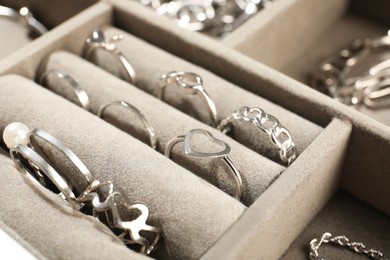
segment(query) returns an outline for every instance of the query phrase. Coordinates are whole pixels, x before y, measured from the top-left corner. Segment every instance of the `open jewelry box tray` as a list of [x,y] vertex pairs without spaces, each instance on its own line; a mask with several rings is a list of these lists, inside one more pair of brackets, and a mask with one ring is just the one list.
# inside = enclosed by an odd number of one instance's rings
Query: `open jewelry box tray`
[[[336,226],[349,221],[337,221],[325,216],[336,216],[339,211],[345,210],[343,217],[353,219],[355,214],[361,214],[361,221],[368,225],[361,227],[369,243],[379,248],[388,256],[389,252],[388,240],[390,232],[388,224],[375,229],[369,227],[370,219],[385,219],[388,223],[390,190],[388,190],[390,162],[387,157],[390,151],[390,130],[385,126],[328,98],[300,83],[206,36],[178,29],[167,19],[154,15],[152,11],[136,3],[124,0],[99,2],[65,22],[45,35],[0,61],[0,75],[17,74],[33,79],[40,61],[48,54],[58,50],[64,50],[80,55],[86,37],[92,29],[101,25],[111,24],[204,68],[295,113],[324,128],[312,143],[302,152],[298,158],[241,216],[202,257],[206,259],[275,259],[285,253],[284,258],[293,259],[293,252],[297,252],[298,256],[304,256],[307,249],[301,247],[309,242],[303,239],[311,230],[301,233],[306,226],[309,230],[316,222],[331,227],[335,223],[334,230],[325,230],[317,232],[330,231],[336,233],[345,227]],[[324,206],[338,189],[346,191],[353,196],[340,192],[325,209]],[[343,229],[353,233],[353,227]],[[233,33],[239,38],[239,30]],[[260,13],[253,19],[260,19]],[[281,2],[300,2],[279,0]],[[333,203],[341,207],[332,207]],[[37,6],[44,3],[37,1]],[[321,214],[315,217],[322,208]],[[283,43],[275,41],[275,45]],[[314,217],[315,221],[309,224]]]

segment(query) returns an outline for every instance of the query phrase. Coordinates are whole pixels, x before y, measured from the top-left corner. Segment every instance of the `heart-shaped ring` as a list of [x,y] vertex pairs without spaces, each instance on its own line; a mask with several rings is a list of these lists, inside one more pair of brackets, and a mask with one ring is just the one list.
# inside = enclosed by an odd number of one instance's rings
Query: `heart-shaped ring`
[[[239,171],[232,162],[228,156],[231,150],[229,145],[223,141],[215,137],[208,131],[204,129],[193,129],[185,135],[179,136],[169,141],[167,144],[165,152],[165,156],[169,158],[171,153],[172,149],[177,143],[184,142],[184,153],[187,155],[202,158],[221,158],[227,165],[230,169],[232,173],[235,180],[236,185],[236,189],[235,198],[239,200],[241,199],[243,191],[243,185],[241,175]],[[206,136],[211,143],[220,145],[223,149],[215,151],[207,152],[203,152],[195,150],[191,147],[191,141],[194,136],[200,134]]]

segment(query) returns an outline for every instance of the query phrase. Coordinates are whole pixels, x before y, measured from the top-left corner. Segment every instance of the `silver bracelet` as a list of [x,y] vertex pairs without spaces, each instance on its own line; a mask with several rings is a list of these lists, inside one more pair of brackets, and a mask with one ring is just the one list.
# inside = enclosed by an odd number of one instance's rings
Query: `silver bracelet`
[[[165,156],[169,158],[173,147],[180,142],[184,142],[184,153],[187,155],[200,158],[219,158],[224,161],[231,171],[235,181],[236,187],[236,192],[234,196],[237,200],[241,199],[243,192],[243,184],[241,175],[239,171],[235,166],[228,156],[231,150],[230,146],[226,143],[214,137],[211,133],[206,130],[202,129],[193,129],[185,135],[176,137],[168,142],[166,148],[165,152]],[[215,152],[206,152],[196,151],[192,149],[191,144],[191,138],[197,134],[202,134],[206,136],[211,142],[219,144],[224,147],[222,150]]]
[[18,11],[8,7],[2,6],[0,4],[0,17],[3,17],[8,18],[14,21],[28,26],[28,28],[39,36],[47,32],[48,31],[46,27],[36,19],[27,7],[23,7]]
[[322,244],[326,244],[328,243],[348,248],[355,253],[364,254],[370,258],[378,260],[389,260],[389,258],[385,258],[383,253],[378,250],[371,248],[367,248],[367,246],[360,242],[350,242],[348,238],[344,235],[334,236],[331,233],[327,232],[322,235],[320,239],[314,238],[310,243],[310,252],[309,257],[313,260],[326,260],[319,256],[318,250]]
[[160,0],[140,0],[141,3],[154,9],[156,13],[171,18],[180,27],[192,31],[201,31],[216,37],[221,37],[235,29],[249,18],[258,12],[261,8],[269,7],[272,2],[271,0],[261,0],[257,1],[251,0],[176,0],[167,2]]
[[[124,69],[125,73],[122,79],[134,85],[136,81],[136,75],[133,67],[123,53],[119,50],[115,44],[115,42],[119,41],[123,39],[123,35],[119,34],[120,35],[115,35],[109,39],[106,39],[103,33],[100,29],[96,29],[92,31],[92,32],[85,42],[83,54],[84,58],[89,61],[93,61],[93,58],[97,50],[103,50],[108,52],[114,55],[117,59],[120,65]],[[97,65],[101,64],[96,60]]]
[[[128,205],[126,196],[122,193],[115,190],[113,185],[110,181],[102,182],[95,179],[81,160],[69,149],[65,146],[57,139],[44,131],[37,129],[31,131],[23,124],[15,122],[10,124],[4,129],[3,136],[4,141],[10,150],[10,154],[18,170],[35,186],[42,186],[47,187],[50,182],[60,191],[60,195],[70,207],[85,213],[91,210],[94,216],[111,228],[120,231],[119,237],[125,244],[130,245],[136,244],[140,246],[140,252],[147,255],[151,253],[156,247],[161,238],[161,229],[156,227],[151,226],[146,223],[149,216],[149,212],[146,206],[142,204]],[[77,195],[76,186],[81,183],[70,183],[70,179],[63,176],[36,151],[40,150],[40,147],[32,145],[31,138],[35,136],[52,145],[68,158],[79,170],[88,186]],[[153,234],[153,236],[144,237],[145,232]],[[137,216],[135,219],[130,216]],[[119,208],[124,209],[120,212]]]
[[288,166],[292,164],[297,157],[297,152],[296,147],[288,130],[281,125],[278,119],[271,115],[256,107],[248,108],[250,107],[242,107],[235,111],[228,117],[222,120],[217,128],[224,133],[228,133],[231,129],[231,124],[236,121],[241,121],[241,122],[254,124],[259,130],[267,134],[272,142],[279,150],[280,160]]
[[313,76],[311,86],[341,102],[347,105],[354,106],[364,105],[373,109],[385,107],[390,105],[390,59],[381,62],[373,66],[368,70],[366,75],[354,77],[348,77],[347,75],[363,58],[367,57],[374,52],[378,52],[386,50],[390,51],[390,36],[383,36],[385,37],[357,39],[347,48],[340,51],[334,56],[329,58],[322,63],[319,68]]
[[198,75],[194,73],[190,72],[181,72],[173,71],[162,75],[159,80],[159,85],[156,90],[156,96],[163,101],[164,97],[163,98],[165,88],[171,84],[174,84],[188,94],[193,95],[198,95],[204,102],[208,110],[211,119],[211,123],[215,128],[218,124],[217,117],[217,110],[215,104],[204,88],[203,86],[203,82],[202,78]]

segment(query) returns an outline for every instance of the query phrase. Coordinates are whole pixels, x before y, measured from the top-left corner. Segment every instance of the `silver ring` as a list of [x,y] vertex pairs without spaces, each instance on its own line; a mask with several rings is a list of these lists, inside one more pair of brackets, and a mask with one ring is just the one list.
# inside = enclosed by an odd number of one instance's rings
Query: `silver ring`
[[[73,191],[73,187],[77,186],[69,182],[68,178],[64,178],[47,162],[47,158],[44,158],[44,153],[40,146],[34,146],[33,142],[33,138],[39,138],[49,144],[56,148],[72,162],[76,166],[87,182],[89,186],[93,180],[93,176],[84,164],[70,149],[65,146],[56,138],[44,131],[36,128],[31,131],[24,125],[19,123],[12,123],[19,126],[23,126],[23,130],[13,131],[14,135],[13,140],[17,140],[16,143],[11,144],[7,143],[12,157],[18,169],[25,173],[30,173],[31,176],[30,181],[33,178],[31,172],[26,165],[17,154],[26,156],[29,162],[29,166],[33,169],[35,174],[40,180],[40,182],[36,181],[35,184],[39,183],[43,186],[47,186],[47,182],[45,184],[44,177],[39,173],[43,172],[61,192],[65,196],[62,196],[65,201],[74,208],[77,209],[81,205],[77,205]],[[7,131],[7,128],[12,127],[11,123],[4,129],[4,136]]]
[[103,114],[106,109],[110,106],[111,106],[115,105],[124,107],[129,110],[136,113],[137,115],[141,120],[147,131],[149,137],[150,145],[153,149],[157,149],[157,138],[153,127],[148,122],[143,114],[135,107],[129,103],[125,101],[114,101],[107,103],[100,106],[97,116],[101,118],[103,118]]
[[9,18],[15,21],[24,25],[27,25],[30,30],[34,32],[39,36],[47,32],[48,31],[46,27],[36,19],[27,7],[22,7],[19,11],[3,6],[0,5],[0,16],[7,18]]
[[369,69],[367,75],[347,78],[347,73],[364,58],[374,52],[386,50],[390,51],[390,36],[385,36],[376,38],[364,38],[355,40],[349,47],[340,51],[334,56],[329,58],[323,62],[315,73],[312,79],[311,86],[316,89],[347,105],[357,106],[362,104],[373,109],[385,107],[390,105],[390,59],[379,63]]
[[[46,160],[42,158],[39,154],[29,147],[25,146],[21,144],[15,146],[10,148],[10,155],[16,166],[19,172],[20,172],[35,186],[45,186],[34,177],[33,176],[33,172],[29,168],[33,167],[35,172],[34,174],[42,178],[42,172],[53,183],[60,192],[59,196],[60,195],[68,205],[77,210],[81,207],[77,202],[76,197],[71,188],[68,184],[61,176]],[[26,160],[28,161],[29,165],[26,165]]]
[[[95,180],[77,199],[79,203],[91,203],[94,217],[98,217],[98,212],[102,212],[105,213],[103,222],[108,223],[110,227],[119,230],[120,234],[118,236],[124,243],[129,245],[133,244],[137,244],[141,245],[140,253],[148,255],[155,249],[161,237],[161,229],[147,224],[146,223],[149,216],[149,210],[144,204],[136,204],[130,205],[126,203],[127,200],[122,193],[115,191],[112,182],[108,181],[102,182]],[[118,209],[119,206],[123,209],[126,209],[131,217],[131,211],[138,210],[141,214],[136,218],[130,221],[123,219]],[[140,234],[141,230],[155,233],[155,237],[151,242]],[[124,205],[118,205],[115,199],[116,195],[122,197],[121,201]],[[109,187],[104,191],[99,189],[106,186]]]
[[202,78],[198,75],[194,73],[190,72],[179,72],[173,71],[162,75],[159,80],[159,86],[156,90],[156,95],[159,99],[163,100],[164,91],[166,87],[174,83],[176,86],[185,91],[185,93],[193,95],[198,95],[203,100],[207,107],[211,120],[212,126],[216,127],[218,125],[217,114],[217,110],[215,104],[204,88],[203,86],[203,82]]
[[[87,168],[77,156],[57,139],[44,131],[37,129],[29,131],[27,127],[19,123],[13,123],[19,127],[10,128],[9,132],[5,129],[3,137],[7,145],[10,149],[10,154],[18,170],[24,174],[35,186],[47,186],[43,174],[55,185],[60,192],[61,197],[74,209],[81,211],[88,204],[91,208],[95,217],[101,218],[95,213],[104,211],[106,219],[102,222],[112,228],[122,232],[117,236],[126,244],[137,244],[141,245],[141,253],[150,254],[157,245],[161,237],[161,229],[146,224],[149,214],[148,208],[142,204],[127,205],[125,195],[115,191],[112,183],[108,181],[102,183],[94,178]],[[70,181],[59,174],[37,151],[41,147],[33,147],[32,140],[33,136],[38,137],[57,148],[62,153],[68,157],[84,176],[89,185],[76,197],[73,191],[73,185],[68,184]],[[155,237],[151,242],[139,232],[151,232],[155,233]],[[124,210],[123,205],[127,210],[128,215],[124,220],[119,212],[119,206]],[[122,205],[117,205],[113,198],[120,195],[121,197]],[[139,211],[136,218],[129,221],[134,214],[133,210]],[[104,186],[108,186],[108,189],[98,189]]]
[[39,80],[38,80],[40,85],[48,87],[51,87],[44,83],[46,83],[47,77],[51,74],[55,74],[59,79],[63,80],[69,84],[71,86],[79,101],[79,105],[83,108],[87,110],[89,110],[90,101],[88,96],[85,90],[81,88],[81,87],[74,78],[64,71],[55,69],[47,71],[40,76]]
[[93,56],[97,50],[104,50],[109,52],[115,55],[119,61],[121,66],[122,66],[126,73],[123,79],[131,83],[131,84],[135,84],[136,78],[135,72],[133,67],[123,53],[119,50],[115,44],[115,42],[119,41],[123,39],[123,35],[115,35],[109,39],[105,39],[103,32],[99,29],[94,29],[89,37],[85,40],[84,53],[83,55],[86,60],[92,61]]
[[228,117],[222,120],[217,129],[221,131],[226,134],[231,130],[231,125],[234,121],[238,121],[245,122],[253,124],[260,130],[268,135],[274,146],[278,147],[281,161],[288,166],[297,158],[297,154],[296,147],[288,130],[281,125],[278,119],[273,116],[266,113],[259,108],[255,107],[251,108],[247,107],[242,107],[235,111]]
[[[209,131],[202,129],[193,129],[185,135],[176,137],[175,139],[170,140],[167,144],[165,152],[165,156],[169,158],[171,153],[172,148],[177,144],[184,141],[184,153],[190,156],[202,158],[221,158],[227,165],[230,169],[234,178],[236,186],[236,192],[234,197],[238,200],[240,200],[242,196],[243,192],[243,187],[242,178],[240,173],[228,156],[231,150],[230,146],[226,143],[214,137]],[[196,134],[202,134],[206,136],[211,142],[219,144],[225,148],[223,150],[216,152],[202,152],[196,151],[191,148],[191,138]]]

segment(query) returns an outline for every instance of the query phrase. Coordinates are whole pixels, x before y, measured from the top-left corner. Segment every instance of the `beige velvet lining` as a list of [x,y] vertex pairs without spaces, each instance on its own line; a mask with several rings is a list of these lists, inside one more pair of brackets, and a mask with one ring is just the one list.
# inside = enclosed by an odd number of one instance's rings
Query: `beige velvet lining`
[[[197,258],[207,250],[239,217],[243,212],[245,208],[242,204],[218,189],[175,164],[144,144],[67,101],[55,95],[24,78],[19,76],[9,75],[0,79],[0,105],[3,113],[0,119],[0,132],[8,124],[15,121],[23,122],[32,128],[36,127],[44,130],[57,137],[80,157],[97,179],[102,180],[110,180],[127,194],[131,203],[143,203],[149,207],[150,213],[150,223],[163,227],[165,245],[161,245],[161,250],[166,249],[172,259],[192,259]],[[58,167],[67,167],[66,163],[58,158],[53,158]],[[50,157],[54,155],[49,148],[45,149]]]
[[[2,231],[4,232],[13,239],[19,244],[34,257],[37,259],[44,260],[49,258],[44,257],[40,252],[39,252],[30,244],[22,237],[9,227],[6,225],[1,221],[0,222],[0,231]],[[5,243],[2,241],[3,246],[7,243]],[[3,250],[2,255],[5,255],[5,253]],[[18,255],[20,255],[19,252]]]
[[5,152],[1,150],[0,155],[0,170],[2,177],[0,192],[0,219],[15,232],[23,237],[23,239],[43,255],[49,259],[106,259],[114,257],[117,259],[148,259],[126,248],[121,241],[112,235],[111,231],[95,219],[74,211],[64,204],[60,198],[51,192],[43,188],[38,190],[31,185],[30,182],[26,181],[16,169],[14,164]]
[[[309,254],[309,244],[312,239],[317,238],[319,239],[324,232],[330,232],[333,236],[342,235],[346,235],[350,240],[350,242],[362,242],[369,248],[373,248],[382,252],[387,259],[390,255],[390,248],[389,244],[390,238],[390,220],[388,216],[374,209],[368,205],[358,200],[347,193],[339,191],[304,230],[285,252],[281,259],[306,259]],[[328,259],[367,259],[365,255],[355,253],[350,250],[343,247],[332,245],[322,245],[319,251],[320,257]]]
[[[333,195],[338,186],[344,159],[347,149],[352,128],[350,124],[334,119],[324,130],[320,135],[301,155],[296,162],[289,167],[262,195],[243,215],[223,237],[204,255],[202,259],[258,259],[278,259],[311,220],[316,213],[320,210]],[[243,241],[250,241],[247,243],[237,243],[237,236]]]
[[[142,91],[78,57],[70,53],[64,52],[56,52],[49,56],[45,65],[41,69],[41,74],[53,70],[60,70],[69,73],[87,93],[91,102],[90,111],[96,115],[101,105],[117,100],[123,100],[138,108],[155,130],[158,141],[158,149],[163,155],[168,141],[178,136],[183,135],[195,128],[207,129],[216,137],[226,142],[231,146],[232,150],[229,156],[242,175],[245,187],[242,201],[247,205],[252,204],[271,183],[286,168],[269,160],[245,147],[214,129],[186,115]],[[174,148],[172,152],[172,159],[191,170],[196,174],[216,185],[230,194],[235,194],[235,185],[230,171],[219,158],[211,159],[191,157],[184,154],[183,145],[177,145],[178,149]],[[149,140],[145,128],[137,114],[131,112],[124,108],[116,107],[110,107],[104,114],[104,118],[129,133],[148,144]],[[60,80],[53,72],[46,77],[45,85],[50,89],[71,100],[75,103],[79,103],[78,99],[66,81]],[[209,142],[204,143],[205,139],[198,139],[194,138],[192,143],[194,147],[207,149]]]
[[[268,113],[274,115],[290,132],[300,154],[310,143],[311,143],[320,132],[321,128],[278,106],[258,96],[254,95],[203,69],[165,52],[148,44],[121,30],[111,27],[106,27],[104,31],[108,37],[118,34],[124,35],[124,39],[117,43],[118,48],[126,55],[134,68],[137,76],[136,86],[151,94],[155,94],[158,84],[157,80],[163,74],[172,71],[188,71],[195,72],[203,78],[204,86],[216,105],[219,114],[218,119],[220,120],[228,116],[235,110],[243,106],[255,107],[259,107]],[[234,123],[234,138],[245,145],[267,157],[277,162],[280,162],[278,150],[268,140],[268,136],[260,133],[250,124]],[[192,116],[197,118],[202,121],[209,122],[208,113],[200,99],[195,97],[189,96],[175,86],[171,86],[166,89],[164,97],[164,101]],[[114,64],[109,67],[114,67]]]

